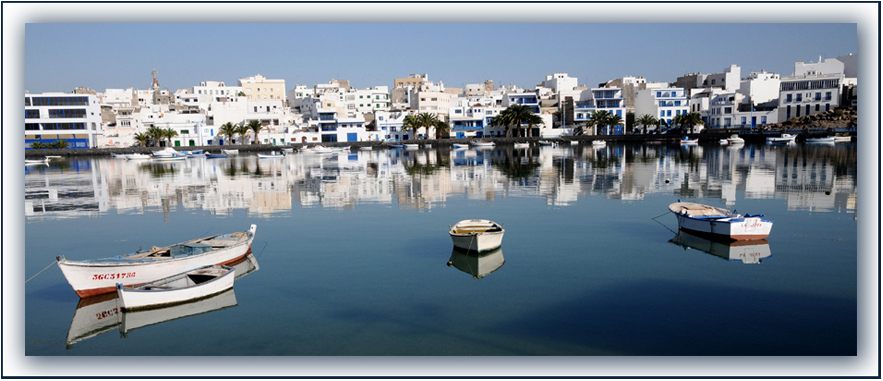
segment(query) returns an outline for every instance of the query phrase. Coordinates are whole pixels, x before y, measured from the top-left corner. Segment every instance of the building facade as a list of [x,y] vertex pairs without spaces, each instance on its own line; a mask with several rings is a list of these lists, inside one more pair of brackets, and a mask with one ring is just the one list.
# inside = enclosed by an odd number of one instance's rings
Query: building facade
[[25,94],[25,148],[29,150],[31,143],[38,142],[47,144],[60,140],[66,141],[69,148],[78,149],[98,147],[98,136],[103,133],[101,121],[101,106],[98,96],[90,94],[43,93],[41,94]]

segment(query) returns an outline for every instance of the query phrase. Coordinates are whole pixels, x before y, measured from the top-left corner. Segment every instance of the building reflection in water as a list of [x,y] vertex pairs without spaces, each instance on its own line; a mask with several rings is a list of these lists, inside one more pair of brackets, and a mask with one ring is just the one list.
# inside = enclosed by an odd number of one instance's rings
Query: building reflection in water
[[435,149],[352,151],[323,155],[297,153],[280,160],[258,160],[256,156],[241,155],[223,159],[190,158],[185,161],[169,163],[136,162],[102,157],[67,159],[25,169],[25,217],[30,221],[48,218],[94,216],[114,209],[119,213],[142,213],[151,209],[201,209],[224,215],[243,209],[252,215],[267,216],[291,210],[293,206],[347,209],[360,204],[395,204],[400,208],[427,209],[443,206],[447,198],[453,196],[479,200],[492,200],[499,196],[543,197],[549,205],[566,206],[592,194],[620,200],[640,200],[649,194],[673,194],[681,198],[717,198],[732,207],[739,191],[748,199],[786,199],[789,210],[832,212],[854,212],[856,207],[857,155],[855,144],[828,145],[685,147],[651,144],[611,144],[597,149],[587,145],[560,147],[537,146],[516,150],[509,146],[480,150],[452,150],[444,147]]

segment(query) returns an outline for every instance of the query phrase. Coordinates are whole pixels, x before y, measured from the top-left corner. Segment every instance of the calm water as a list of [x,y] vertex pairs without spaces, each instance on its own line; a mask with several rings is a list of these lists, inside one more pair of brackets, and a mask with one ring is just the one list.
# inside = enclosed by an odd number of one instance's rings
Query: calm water
[[[25,169],[25,276],[37,274],[61,254],[73,260],[103,257],[213,234],[245,230],[254,222],[258,227],[251,260],[241,264],[233,292],[191,306],[144,315],[118,313],[113,299],[79,299],[54,265],[25,284],[25,354],[30,356],[197,355],[857,355],[857,288],[856,145],[722,146],[614,145],[599,150],[586,146],[452,151],[448,149],[359,151],[327,155],[297,154],[274,160],[242,155],[225,159],[195,158],[172,164],[137,163],[101,157],[68,159]],[[769,240],[746,246],[734,246],[676,234],[677,223],[666,207],[679,198],[764,215],[776,222]],[[478,258],[453,251],[447,226],[466,218],[486,218],[506,225],[502,249]]]

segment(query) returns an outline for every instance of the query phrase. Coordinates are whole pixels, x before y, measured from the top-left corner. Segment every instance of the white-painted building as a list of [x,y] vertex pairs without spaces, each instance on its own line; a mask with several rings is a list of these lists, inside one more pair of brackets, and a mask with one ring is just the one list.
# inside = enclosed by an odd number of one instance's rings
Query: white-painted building
[[93,148],[98,146],[98,137],[103,134],[101,119],[101,104],[98,95],[88,94],[56,93],[29,94],[25,93],[25,146],[27,150],[33,142],[37,142],[49,144],[60,139],[68,142],[68,148]]
[[760,72],[751,72],[748,77],[742,80],[738,91],[745,96],[747,101],[756,106],[756,105],[778,99],[781,79],[778,73],[769,73],[764,70]]
[[844,74],[820,74],[808,75],[781,78],[778,117],[779,121],[786,121],[790,119],[825,112],[840,107],[841,90],[844,80]]
[[681,88],[666,88],[662,89],[648,89],[637,91],[635,99],[635,117],[639,118],[643,115],[648,114],[665,121],[669,125],[671,125],[672,118],[678,115],[689,113],[689,98],[687,98],[685,89]]
[[621,118],[622,123],[614,126],[593,126],[590,134],[600,134],[604,135],[613,134],[620,135],[625,133],[624,128],[626,116],[626,108],[622,89],[613,87],[595,88],[585,91],[588,96],[586,100],[577,101],[574,110],[574,123],[578,124],[582,124],[590,121],[595,113],[599,111],[606,111]]

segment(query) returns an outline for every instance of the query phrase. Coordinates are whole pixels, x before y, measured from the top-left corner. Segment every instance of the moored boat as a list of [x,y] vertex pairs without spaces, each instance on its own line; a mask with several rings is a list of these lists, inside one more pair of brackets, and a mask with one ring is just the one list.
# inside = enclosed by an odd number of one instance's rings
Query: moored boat
[[679,201],[669,205],[669,210],[677,216],[679,228],[695,234],[737,240],[755,240],[767,238],[774,222],[763,219],[764,215],[742,215],[726,209],[697,203]]
[[490,141],[478,140],[480,141],[474,141],[470,143],[473,147],[480,148],[487,148],[492,147],[496,144]]
[[252,224],[248,231],[205,237],[163,247],[153,247],[149,250],[111,257],[87,260],[69,260],[61,256],[57,257],[58,265],[70,285],[81,298],[116,291],[116,283],[121,283],[125,286],[141,284],[206,265],[227,264],[239,260],[247,254],[255,235],[256,225]]
[[181,157],[186,157],[186,154],[179,152],[171,147],[167,147],[162,150],[152,152],[152,156],[156,158]]
[[207,265],[135,286],[124,286],[120,283],[116,284],[120,307],[124,311],[130,311],[142,309],[165,307],[216,295],[233,287],[235,272],[232,267],[217,265]]
[[469,251],[481,252],[489,250],[495,249],[501,246],[503,236],[505,231],[501,225],[492,221],[480,219],[469,219],[460,221],[450,228],[449,233],[452,239],[454,246]]
[[268,154],[259,154],[257,155],[259,159],[265,159],[282,158],[285,156],[280,153],[275,151]]
[[720,145],[729,145],[729,141],[726,139],[720,139],[719,141]]
[[45,164],[48,165],[49,161],[48,157],[43,159],[38,159],[40,160],[34,159],[25,159],[25,165],[41,165]]
[[732,134],[731,136],[726,139],[727,140],[729,144],[744,144],[745,142],[746,141],[737,134]]
[[470,147],[466,144],[453,144],[453,148],[456,149],[466,149]]
[[373,150],[373,147],[371,146],[363,146],[359,148],[359,150],[364,151],[369,151]]
[[529,147],[529,143],[514,143],[514,148],[517,149],[522,149],[527,148]]
[[851,142],[852,138],[849,136],[835,136],[834,139],[835,142]]
[[827,136],[829,137],[809,138],[806,139],[806,143],[815,144],[832,144],[836,141],[834,136]]
[[698,144],[698,138],[694,139],[690,139],[689,137],[685,136],[679,141],[681,145],[693,145]]
[[145,160],[150,159],[150,156],[146,154],[134,153],[126,155],[125,159],[128,160]]
[[554,144],[550,141],[545,140],[541,140],[537,143],[541,146],[551,146]]
[[781,136],[777,137],[768,137],[766,138],[766,142],[772,144],[788,144],[794,142],[796,138],[796,135],[786,134],[782,134]]
[[606,144],[608,143],[604,140],[593,140],[592,142],[592,146],[596,147],[600,147],[608,145]]
[[180,161],[185,160],[187,156],[182,155],[178,156],[155,156],[149,159],[152,160],[150,161],[157,162]]
[[419,144],[403,144],[404,149],[411,150],[415,150],[419,149]]
[[212,154],[214,153],[206,153],[205,156],[207,158],[228,158],[229,156],[228,154],[224,153],[216,154],[218,153]]
[[237,155],[239,154],[239,150],[237,149],[222,149],[221,152],[227,155]]

